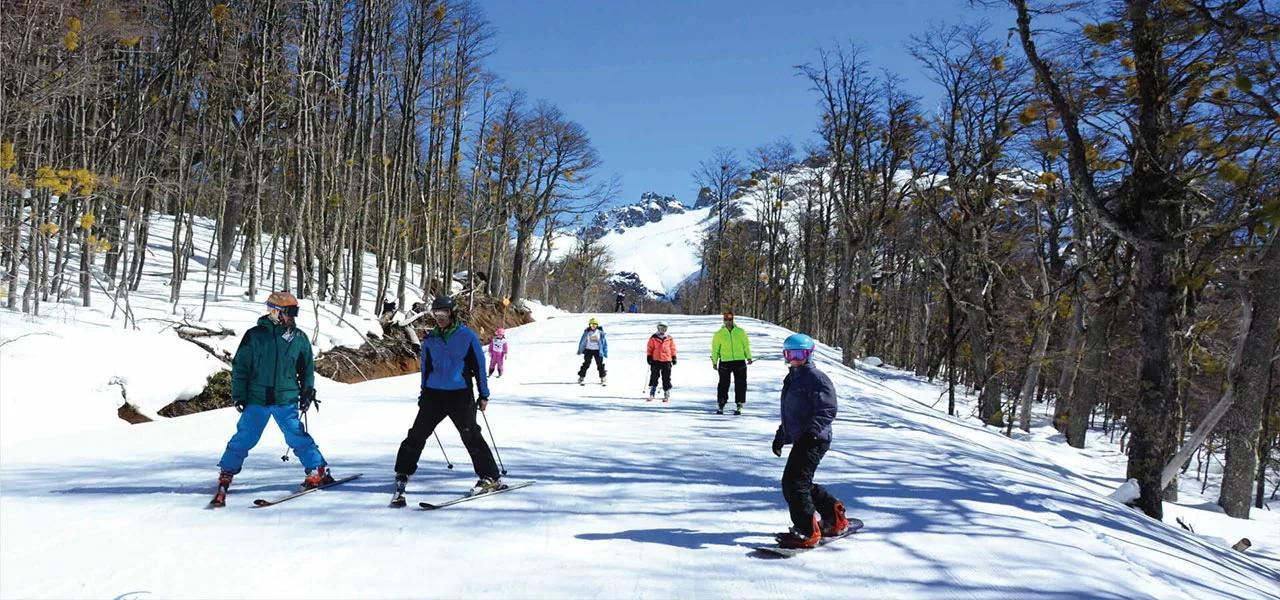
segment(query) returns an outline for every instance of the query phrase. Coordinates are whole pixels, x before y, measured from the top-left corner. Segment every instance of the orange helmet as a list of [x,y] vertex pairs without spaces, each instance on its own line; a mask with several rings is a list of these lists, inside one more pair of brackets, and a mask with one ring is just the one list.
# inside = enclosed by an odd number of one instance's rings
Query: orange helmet
[[285,291],[280,291],[271,293],[266,302],[268,308],[290,318],[296,318],[299,311],[298,299],[290,293]]

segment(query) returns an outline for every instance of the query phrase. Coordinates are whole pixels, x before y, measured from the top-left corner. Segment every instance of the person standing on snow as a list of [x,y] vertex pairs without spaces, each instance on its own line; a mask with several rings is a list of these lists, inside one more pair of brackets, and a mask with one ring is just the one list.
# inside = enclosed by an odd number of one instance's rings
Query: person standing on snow
[[747,365],[753,363],[748,337],[744,330],[734,325],[734,316],[731,311],[723,314],[724,325],[713,336],[711,357],[713,368],[719,372],[719,381],[717,391],[717,414],[722,414],[728,399],[729,377],[733,376],[736,406],[734,414],[740,415],[746,400],[746,385]]
[[[476,412],[486,410],[489,399],[484,353],[476,334],[457,319],[455,299],[442,295],[433,301],[431,308],[436,325],[423,340],[421,351],[421,381],[417,415],[398,451],[395,466],[396,491],[392,501],[393,506],[404,506],[403,495],[409,479],[417,471],[417,464],[427,440],[446,416],[453,422],[471,458],[478,480],[471,493],[476,494],[501,489],[499,469],[476,421]],[[479,398],[474,397],[472,377],[479,392]]]
[[668,324],[660,321],[657,325],[657,332],[649,338],[646,351],[647,361],[650,367],[649,390],[648,401],[654,401],[659,375],[661,374],[664,394],[663,402],[669,402],[670,398],[671,382],[671,369],[677,363],[676,346],[673,338],[667,336]]
[[596,319],[592,318],[581,336],[577,354],[584,356],[584,361],[578,373],[578,383],[582,386],[590,363],[594,358],[602,386],[606,384],[606,369],[602,360],[608,357],[608,348],[606,335],[604,329],[600,327]]
[[784,380],[781,395],[781,421],[772,444],[772,452],[780,458],[785,444],[792,444],[781,482],[783,495],[788,505],[792,524],[790,531],[777,535],[780,546],[786,548],[809,548],[815,546],[823,536],[829,537],[844,534],[849,525],[843,504],[822,486],[812,482],[817,466],[829,448],[832,437],[831,425],[837,413],[837,397],[832,381],[811,362],[815,343],[808,335],[794,334],[784,340],[783,355],[790,369]]
[[499,378],[503,375],[505,358],[509,351],[509,344],[505,337],[505,330],[502,328],[497,328],[489,344],[488,349],[490,357],[490,363],[488,371],[488,376],[493,376],[495,369]]
[[623,292],[617,292],[615,299],[615,312],[620,313],[624,312],[625,304],[625,296]]
[[220,461],[219,489],[213,502],[222,503],[234,476],[240,472],[249,451],[256,446],[269,420],[273,418],[307,472],[301,488],[308,489],[334,482],[318,446],[299,418],[314,402],[318,408],[319,401],[315,399],[313,353],[308,337],[294,326],[300,308],[296,297],[287,292],[274,292],[267,299],[268,314],[259,318],[256,325],[245,332],[234,356],[231,379],[231,399],[240,413],[236,432],[228,443]]

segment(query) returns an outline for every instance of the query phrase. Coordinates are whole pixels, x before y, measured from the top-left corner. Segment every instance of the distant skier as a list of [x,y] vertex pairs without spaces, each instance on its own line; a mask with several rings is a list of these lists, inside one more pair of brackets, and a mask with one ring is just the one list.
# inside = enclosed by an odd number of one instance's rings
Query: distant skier
[[505,330],[502,328],[497,328],[488,346],[490,361],[488,372],[488,376],[493,376],[495,369],[499,378],[503,375],[505,358],[509,351],[509,344],[505,337]]
[[781,396],[781,421],[772,444],[772,452],[780,458],[784,445],[793,443],[781,481],[783,495],[789,508],[792,525],[789,531],[778,536],[779,546],[786,548],[809,548],[815,546],[823,536],[831,537],[843,534],[849,526],[843,504],[823,487],[813,482],[813,476],[820,461],[829,448],[832,436],[831,425],[837,413],[837,396],[831,380],[811,362],[815,343],[808,335],[794,334],[784,340],[783,355],[789,366],[789,373],[784,379]]
[[723,316],[724,325],[713,335],[711,360],[714,368],[718,370],[719,380],[717,391],[717,414],[722,414],[727,403],[730,375],[734,380],[734,386],[736,407],[733,414],[740,415],[746,400],[747,382],[746,378],[748,365],[753,363],[748,337],[744,330],[734,325],[734,316],[732,312],[725,312]]
[[634,303],[632,303],[629,307],[628,312],[633,314],[641,312],[640,311],[638,305]]
[[294,326],[299,309],[298,300],[289,292],[274,292],[267,299],[268,314],[259,318],[256,325],[245,332],[234,356],[231,379],[231,399],[240,413],[236,432],[228,443],[220,461],[219,488],[213,503],[222,504],[234,476],[240,472],[249,451],[256,446],[268,421],[273,418],[306,471],[302,487],[306,489],[334,482],[318,446],[299,418],[314,403],[319,404],[315,397],[313,352],[308,337]]
[[668,327],[667,323],[660,321],[657,325],[657,331],[649,338],[646,351],[646,356],[650,369],[648,401],[654,401],[659,375],[661,375],[664,393],[662,402],[669,402],[670,398],[671,382],[671,370],[677,361],[675,340],[667,335]]
[[620,313],[624,312],[625,308],[625,294],[622,292],[617,292],[615,299],[615,312]]
[[[485,411],[489,398],[484,353],[476,334],[456,318],[456,300],[442,295],[432,302],[431,309],[436,325],[423,340],[421,351],[421,381],[417,415],[398,451],[395,466],[396,491],[392,501],[392,506],[404,506],[403,495],[409,479],[417,471],[417,464],[427,440],[446,416],[453,422],[471,458],[474,470],[479,478],[471,493],[476,494],[501,488],[499,469],[476,421],[476,410]],[[472,377],[479,392],[479,398],[474,397]]]
[[584,356],[584,360],[578,374],[578,384],[584,384],[585,376],[591,362],[594,358],[602,386],[606,384],[606,370],[603,359],[608,357],[608,347],[606,335],[604,329],[599,326],[598,322],[595,318],[591,318],[587,329],[585,329],[580,339],[577,354]]

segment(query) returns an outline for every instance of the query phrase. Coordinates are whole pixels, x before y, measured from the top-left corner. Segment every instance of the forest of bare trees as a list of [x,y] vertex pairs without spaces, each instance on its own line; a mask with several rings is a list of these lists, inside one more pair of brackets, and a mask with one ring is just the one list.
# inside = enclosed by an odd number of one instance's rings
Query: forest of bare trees
[[[821,111],[817,142],[798,160],[786,142],[771,142],[743,153],[720,148],[694,171],[694,179],[721,210],[707,227],[702,282],[682,296],[686,311],[733,310],[809,333],[841,348],[846,362],[867,354],[949,382],[951,413],[957,385],[974,391],[980,420],[996,427],[1029,429],[1033,406],[1052,400],[1054,422],[1070,445],[1084,448],[1086,431],[1098,422],[1120,437],[1129,455],[1128,476],[1140,482],[1143,511],[1158,518],[1170,482],[1196,450],[1226,464],[1219,504],[1232,516],[1247,517],[1250,505],[1261,506],[1280,428],[1280,279],[1279,82],[1274,44],[1280,37],[1280,18],[1261,0],[1081,2],[984,1],[1004,22],[929,27],[909,47],[938,99],[935,107],[906,92],[900,78],[866,61],[856,44],[825,49],[797,71],[808,80]],[[733,219],[745,200],[755,213]]]
[[[594,206],[609,188],[593,181],[600,161],[584,128],[547,101],[530,102],[483,67],[493,34],[479,7],[469,2],[440,0],[250,0],[228,3],[199,0],[126,0],[106,2],[11,0],[0,13],[0,141],[3,145],[0,223],[6,306],[38,314],[42,302],[74,296],[88,306],[100,292],[122,305],[138,284],[154,213],[173,217],[170,293],[175,302],[187,284],[195,219],[210,219],[218,230],[209,254],[217,257],[201,293],[216,300],[229,274],[246,278],[249,295],[277,288],[342,304],[358,314],[364,291],[405,300],[406,282],[438,294],[457,272],[485,273],[489,292],[516,300],[525,293],[533,230]],[[365,273],[363,252],[376,256],[376,272]],[[264,256],[286,256],[280,269]]]

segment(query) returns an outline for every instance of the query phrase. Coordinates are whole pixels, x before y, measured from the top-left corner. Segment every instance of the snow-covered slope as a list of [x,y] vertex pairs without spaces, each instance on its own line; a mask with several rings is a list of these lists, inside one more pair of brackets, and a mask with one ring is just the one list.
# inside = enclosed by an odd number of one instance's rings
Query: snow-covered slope
[[[126,299],[120,299],[113,311],[113,297],[95,286],[92,307],[80,307],[73,260],[67,277],[73,294],[62,302],[44,301],[39,317],[0,309],[0,445],[43,436],[93,429],[131,427],[115,415],[118,408],[126,399],[148,417],[160,418],[155,411],[176,400],[191,398],[202,391],[207,375],[228,367],[196,346],[175,336],[172,329],[185,323],[233,333],[224,337],[206,337],[201,340],[217,350],[234,353],[242,333],[266,312],[263,303],[271,291],[287,284],[267,276],[264,268],[257,298],[247,298],[247,280],[233,270],[225,290],[215,300],[212,288],[201,319],[207,253],[214,230],[212,222],[197,217],[193,236],[195,253],[178,302],[169,303],[169,274],[172,269],[172,216],[156,215],[151,222],[151,238],[139,288],[128,295],[127,306],[137,324],[125,330]],[[375,303],[373,283],[368,281],[363,293],[363,311],[357,316],[334,304],[304,299],[298,324],[307,333],[317,353],[338,346],[360,346],[369,334],[380,335],[382,330],[373,313]],[[372,277],[377,267],[371,255],[366,255],[365,270]],[[407,302],[420,300],[418,288],[410,284]],[[275,277],[282,275],[283,259],[277,251]],[[270,236],[263,236],[262,253],[269,252]]]
[[[833,349],[821,347],[817,359],[839,387],[841,408],[832,445],[815,478],[840,497],[867,528],[852,538],[790,560],[760,560],[750,551],[788,524],[778,484],[784,463],[768,449],[778,419],[777,394],[785,368],[778,356],[786,330],[744,318],[756,354],[746,415],[714,415],[715,374],[706,358],[716,318],[666,316],[681,349],[672,403],[643,401],[644,344],[657,319],[646,315],[599,316],[610,337],[609,387],[574,385],[576,342],[587,315],[562,315],[508,331],[512,349],[506,377],[494,381],[487,422],[511,481],[538,480],[534,487],[430,513],[387,508],[396,450],[416,411],[417,375],[352,385],[322,383],[323,410],[310,417],[310,427],[336,474],[365,473],[361,480],[267,509],[250,508],[252,499],[284,493],[302,479],[299,465],[278,460],[285,445],[271,426],[234,484],[227,509],[205,511],[220,454],[238,416],[231,408],[111,431],[88,432],[5,445],[0,459],[0,597],[277,597],[346,598],[442,597],[563,598],[1274,598],[1280,595],[1279,527],[1270,512],[1256,511],[1250,556],[1224,549],[1215,541],[1149,519],[1101,495],[1119,482],[1054,463],[1033,439],[1013,440],[930,409],[939,389],[901,372],[882,368],[844,369]],[[438,431],[455,469],[448,470],[435,444],[428,446],[409,489],[412,501],[446,499],[475,481],[455,431],[444,423]],[[1213,515],[1189,505],[1206,526]],[[47,367],[51,372],[68,362],[59,356]],[[52,408],[68,399],[47,397]]]

